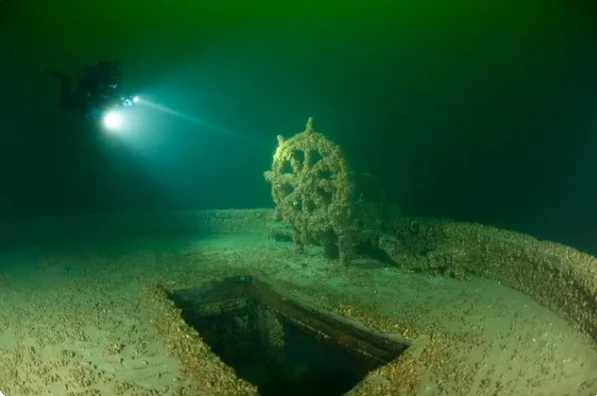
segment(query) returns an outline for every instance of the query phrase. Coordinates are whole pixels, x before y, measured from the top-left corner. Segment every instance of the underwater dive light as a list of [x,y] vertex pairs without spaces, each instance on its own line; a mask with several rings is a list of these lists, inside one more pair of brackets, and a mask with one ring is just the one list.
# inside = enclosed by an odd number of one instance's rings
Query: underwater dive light
[[106,113],[103,118],[103,125],[107,128],[111,130],[115,130],[121,128],[123,123],[123,119],[121,114],[117,111],[113,110]]

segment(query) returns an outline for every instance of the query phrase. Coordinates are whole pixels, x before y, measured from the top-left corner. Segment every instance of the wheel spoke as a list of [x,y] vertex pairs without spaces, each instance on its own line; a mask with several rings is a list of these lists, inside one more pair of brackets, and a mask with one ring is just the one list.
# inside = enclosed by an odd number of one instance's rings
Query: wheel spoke
[[310,169],[312,166],[312,161],[313,159],[312,154],[312,150],[310,149],[308,149],[304,151],[304,161],[303,165],[305,169]]

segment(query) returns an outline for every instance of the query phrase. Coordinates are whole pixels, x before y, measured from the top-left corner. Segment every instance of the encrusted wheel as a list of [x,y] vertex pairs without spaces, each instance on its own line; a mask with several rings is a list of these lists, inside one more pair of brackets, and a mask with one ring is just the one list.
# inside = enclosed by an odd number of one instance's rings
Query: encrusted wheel
[[265,178],[272,183],[272,194],[278,218],[288,222],[293,230],[295,243],[301,248],[308,243],[316,241],[321,242],[326,249],[332,243],[340,243],[351,220],[352,193],[353,187],[346,161],[340,147],[323,135],[314,131],[310,117],[305,130],[287,140],[278,135],[278,146],[274,156],[271,171],[265,172]]

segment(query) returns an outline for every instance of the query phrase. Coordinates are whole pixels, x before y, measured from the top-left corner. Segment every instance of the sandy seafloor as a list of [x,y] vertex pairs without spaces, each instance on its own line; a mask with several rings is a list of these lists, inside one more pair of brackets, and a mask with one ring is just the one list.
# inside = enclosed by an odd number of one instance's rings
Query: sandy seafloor
[[[291,243],[269,240],[260,223],[235,232],[176,236],[139,236],[92,239],[75,242],[33,244],[4,252],[0,257],[0,389],[6,396],[53,395],[216,395],[184,375],[178,359],[172,355],[153,322],[152,306],[143,299],[157,284],[172,287],[192,286],[209,279],[237,274],[257,274],[325,308],[358,320],[384,321],[384,330],[396,323],[401,335],[421,344],[438,332],[457,339],[475,340],[465,348],[453,348],[456,358],[442,363],[444,372],[423,373],[416,395],[565,396],[597,395],[597,346],[557,316],[524,295],[489,280],[473,277],[463,280],[414,273],[371,259],[358,259],[347,270],[323,259],[316,247],[301,255],[294,254]],[[412,335],[400,324],[405,322],[417,329]],[[243,394],[230,389],[229,395]]]

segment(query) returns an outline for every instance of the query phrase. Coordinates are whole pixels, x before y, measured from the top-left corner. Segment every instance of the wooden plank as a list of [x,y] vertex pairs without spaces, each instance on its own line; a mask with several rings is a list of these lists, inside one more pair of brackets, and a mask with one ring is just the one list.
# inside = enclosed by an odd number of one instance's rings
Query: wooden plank
[[[347,350],[365,360],[373,367],[388,363],[396,358],[411,345],[407,340],[372,331],[361,324],[338,315],[287,298],[275,291],[269,283],[261,279],[247,276],[227,278],[220,281],[212,281],[203,283],[199,287],[177,290],[172,293],[171,297],[177,305],[185,310],[190,309],[201,312],[210,312],[210,308],[218,306],[225,311],[244,300],[254,300],[262,303],[303,329],[312,333]],[[207,313],[200,316],[208,316]]]

